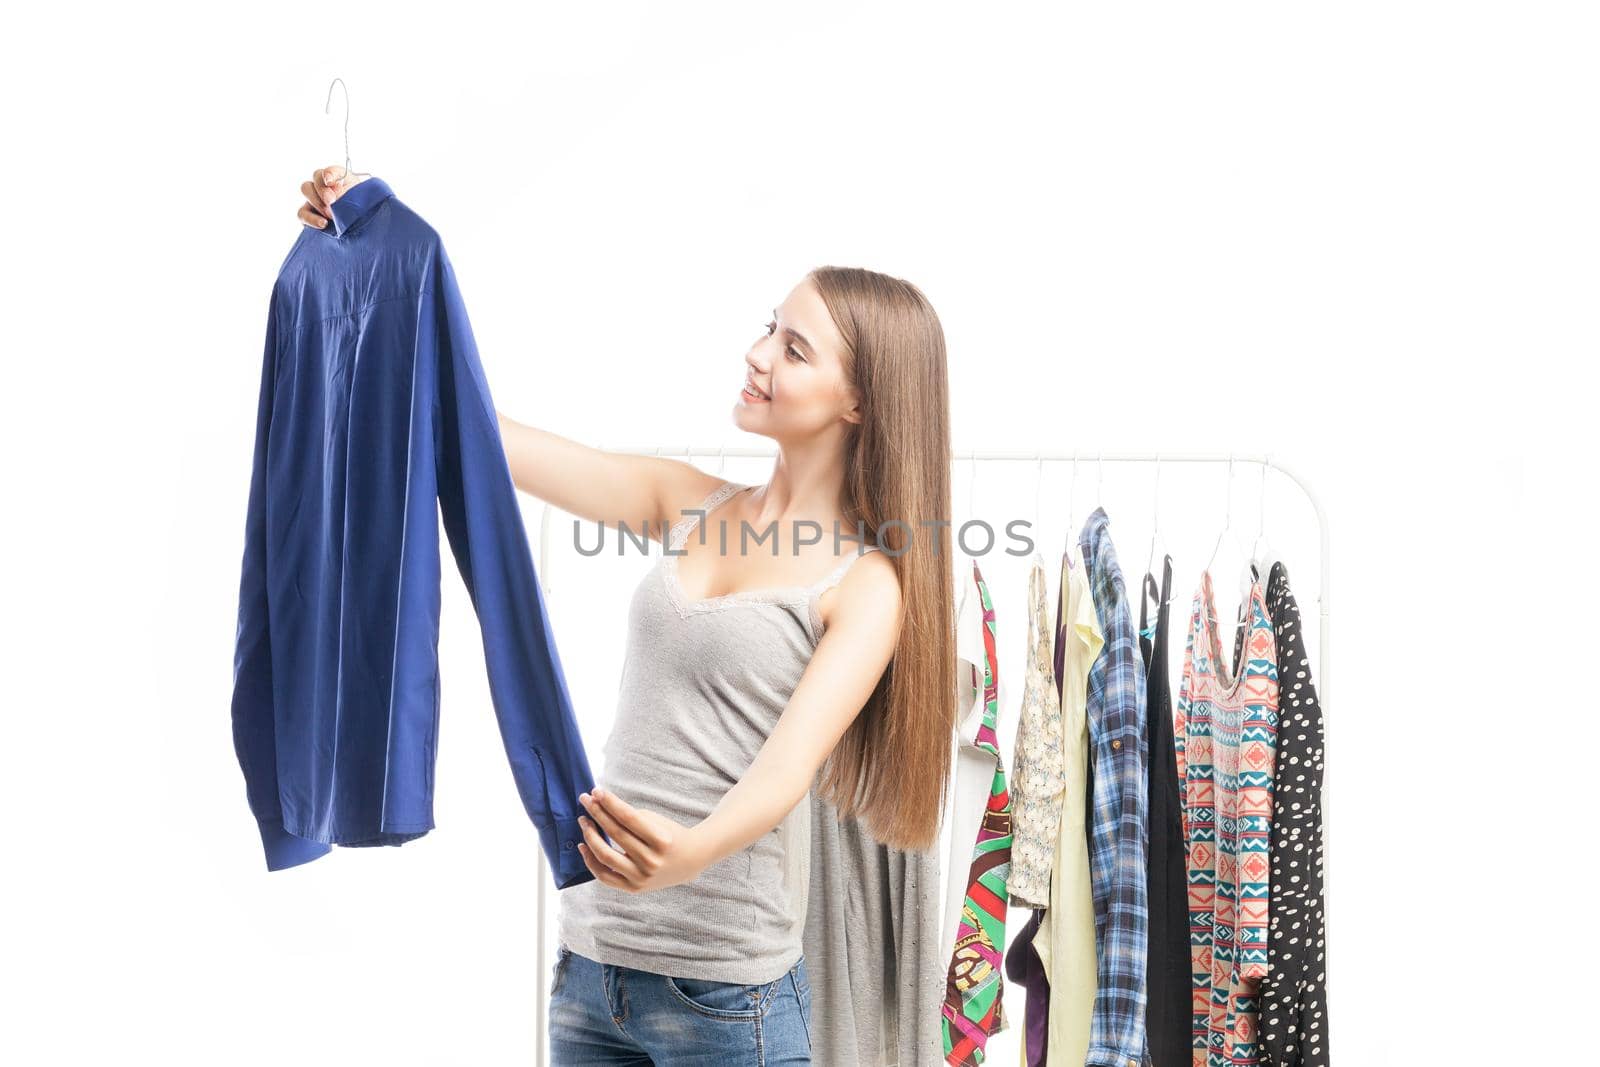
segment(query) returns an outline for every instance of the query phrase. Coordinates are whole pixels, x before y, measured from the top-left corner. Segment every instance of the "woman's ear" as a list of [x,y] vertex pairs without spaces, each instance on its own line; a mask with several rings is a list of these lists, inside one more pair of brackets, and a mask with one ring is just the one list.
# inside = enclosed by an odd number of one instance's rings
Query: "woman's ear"
[[849,399],[850,407],[843,413],[842,417],[845,421],[858,424],[862,422],[864,417],[858,400],[853,390],[852,391]]

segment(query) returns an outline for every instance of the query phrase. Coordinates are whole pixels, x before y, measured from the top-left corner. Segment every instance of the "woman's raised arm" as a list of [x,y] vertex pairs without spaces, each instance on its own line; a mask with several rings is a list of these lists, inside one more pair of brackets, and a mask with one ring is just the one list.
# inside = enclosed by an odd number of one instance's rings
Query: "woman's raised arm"
[[[665,531],[682,516],[682,509],[699,503],[721,480],[683,461],[659,457],[607,452],[512,419],[497,411],[500,432],[510,472],[517,488],[582,519],[614,526],[625,522],[635,531],[647,530],[656,541],[664,541]],[[323,229],[331,218],[331,206],[342,194],[366,178],[347,180],[344,167],[336,165],[317,169],[299,189],[305,198],[296,215],[303,223]]]
[[512,419],[497,411],[508,465],[517,488],[580,518],[609,525],[626,522],[634,532],[647,530],[653,539],[664,543],[666,529],[683,517],[681,509],[693,507],[723,480],[681,460],[599,449]]

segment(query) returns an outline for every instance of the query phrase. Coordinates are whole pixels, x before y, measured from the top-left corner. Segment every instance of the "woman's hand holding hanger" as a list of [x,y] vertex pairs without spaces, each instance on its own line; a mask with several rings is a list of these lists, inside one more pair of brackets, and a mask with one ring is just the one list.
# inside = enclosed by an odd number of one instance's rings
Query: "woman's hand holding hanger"
[[365,180],[367,176],[360,176],[347,180],[345,167],[337,165],[315,170],[310,181],[302,183],[300,190],[306,201],[298,210],[297,217],[302,223],[323,229],[331,219],[331,206],[336,199],[351,187]]

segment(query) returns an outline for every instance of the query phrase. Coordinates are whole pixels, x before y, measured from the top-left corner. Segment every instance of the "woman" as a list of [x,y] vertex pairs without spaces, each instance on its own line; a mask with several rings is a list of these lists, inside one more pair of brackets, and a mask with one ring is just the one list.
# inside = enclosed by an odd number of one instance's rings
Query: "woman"
[[[764,486],[727,482],[680,460],[601,451],[500,415],[501,438],[516,487],[583,519],[648,527],[665,552],[634,593],[617,718],[605,747],[603,786],[584,796],[583,859],[595,878],[559,895],[560,935],[548,1012],[554,1063],[810,1063],[810,993],[801,951],[808,847],[794,821],[810,788],[869,825],[879,840],[904,849],[932,847],[946,790],[955,692],[953,572],[948,562],[949,460],[945,346],[937,315],[914,285],[859,269],[824,267],[811,272],[790,292],[744,357],[744,382],[732,412],[737,428],[774,439],[779,456]],[[346,184],[342,168],[330,166],[302,185],[301,221],[321,228]]]

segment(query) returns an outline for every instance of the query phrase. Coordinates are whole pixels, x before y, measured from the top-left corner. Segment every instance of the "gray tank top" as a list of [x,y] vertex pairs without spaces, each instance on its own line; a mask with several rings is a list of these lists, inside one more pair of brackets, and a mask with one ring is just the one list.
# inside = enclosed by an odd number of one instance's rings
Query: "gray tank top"
[[[859,545],[817,582],[808,586],[740,591],[691,602],[676,578],[677,555],[703,515],[749,485],[726,481],[668,532],[670,548],[640,582],[632,598],[615,722],[604,747],[598,783],[628,802],[687,825],[699,822],[742,777],[771,733],[823,634],[818,601],[872,545]],[[690,883],[634,894],[592,880],[558,892],[558,936],[570,950],[597,961],[678,977],[756,985],[778,979],[801,958],[809,869],[809,796],[801,799],[781,824],[752,844],[712,864]],[[724,550],[713,521],[698,551],[739,551],[740,530],[727,526]],[[771,551],[770,539],[752,551]]]

